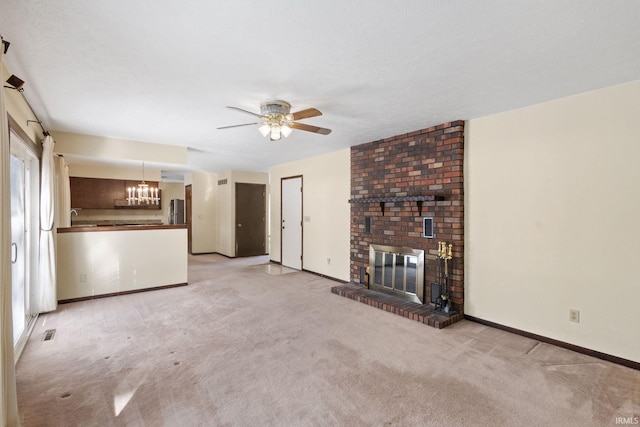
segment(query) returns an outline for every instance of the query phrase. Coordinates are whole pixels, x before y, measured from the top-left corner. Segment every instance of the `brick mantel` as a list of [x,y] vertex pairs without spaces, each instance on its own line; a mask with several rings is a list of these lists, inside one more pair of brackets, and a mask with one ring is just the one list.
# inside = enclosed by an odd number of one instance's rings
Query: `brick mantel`
[[[361,267],[367,268],[370,244],[407,247],[425,250],[425,262],[426,302],[430,297],[429,283],[437,280],[437,264],[438,242],[443,241],[453,244],[453,259],[450,263],[450,280],[453,309],[462,313],[464,298],[463,265],[464,221],[463,182],[464,121],[454,121],[425,129],[351,147],[351,248],[351,277],[353,282],[359,282]],[[435,238],[422,237],[423,217],[433,217]],[[371,231],[365,232],[365,217],[370,217]]]

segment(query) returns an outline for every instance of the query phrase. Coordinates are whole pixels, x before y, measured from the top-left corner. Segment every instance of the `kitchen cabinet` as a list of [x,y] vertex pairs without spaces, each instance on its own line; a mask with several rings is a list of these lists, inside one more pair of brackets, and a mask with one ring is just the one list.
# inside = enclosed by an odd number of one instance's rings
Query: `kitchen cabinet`
[[[127,196],[127,188],[137,186],[140,181],[96,178],[72,177],[70,179],[71,205],[74,208],[91,209],[138,209],[161,210],[161,204],[155,205],[128,205],[126,198]],[[147,184],[157,187],[158,183],[149,180]]]

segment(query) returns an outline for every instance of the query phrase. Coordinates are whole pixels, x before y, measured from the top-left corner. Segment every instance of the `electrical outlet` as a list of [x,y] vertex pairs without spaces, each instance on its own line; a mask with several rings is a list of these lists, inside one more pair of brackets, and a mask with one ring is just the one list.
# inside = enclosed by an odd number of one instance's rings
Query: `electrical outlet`
[[82,284],[82,282],[86,282],[86,274],[80,274],[79,276],[79,280]]
[[569,311],[569,320],[573,322],[578,323],[580,322],[580,312],[579,310],[571,309]]

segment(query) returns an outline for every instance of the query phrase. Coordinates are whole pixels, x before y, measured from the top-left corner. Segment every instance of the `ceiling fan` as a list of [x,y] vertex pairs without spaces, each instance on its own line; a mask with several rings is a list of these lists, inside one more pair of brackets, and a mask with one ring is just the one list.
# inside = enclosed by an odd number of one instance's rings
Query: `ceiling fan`
[[220,127],[217,129],[225,129],[260,124],[259,131],[265,138],[268,134],[271,141],[280,140],[282,136],[287,137],[291,134],[292,130],[295,129],[326,135],[331,134],[331,129],[323,128],[306,124],[298,123],[297,120],[304,119],[323,115],[320,111],[314,108],[310,108],[293,113],[290,112],[291,106],[288,102],[277,100],[262,103],[260,109],[260,114],[254,113],[237,107],[227,106],[228,108],[242,112],[263,119],[263,121],[229,126]]

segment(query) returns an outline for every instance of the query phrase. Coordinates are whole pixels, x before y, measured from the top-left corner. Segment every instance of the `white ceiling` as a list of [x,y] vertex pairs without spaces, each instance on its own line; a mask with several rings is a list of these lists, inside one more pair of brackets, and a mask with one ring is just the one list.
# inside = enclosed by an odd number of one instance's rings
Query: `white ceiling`
[[[232,170],[268,171],[270,166],[328,152],[458,119],[470,119],[640,78],[640,2],[633,0],[536,0],[448,0],[383,1],[379,0],[317,0],[313,2],[290,0],[243,0],[223,2],[207,0],[171,0],[90,1],[82,0],[3,0],[0,12],[0,34],[12,44],[5,59],[10,71],[26,81],[25,92],[47,129],[184,146],[189,147],[189,170],[213,171]],[[293,111],[315,106],[325,114],[303,122],[333,129],[328,137],[297,130],[281,142],[268,142],[253,126],[222,130],[216,127],[256,121],[254,117],[224,108],[228,105],[258,112],[261,101],[281,99],[291,102]]]

